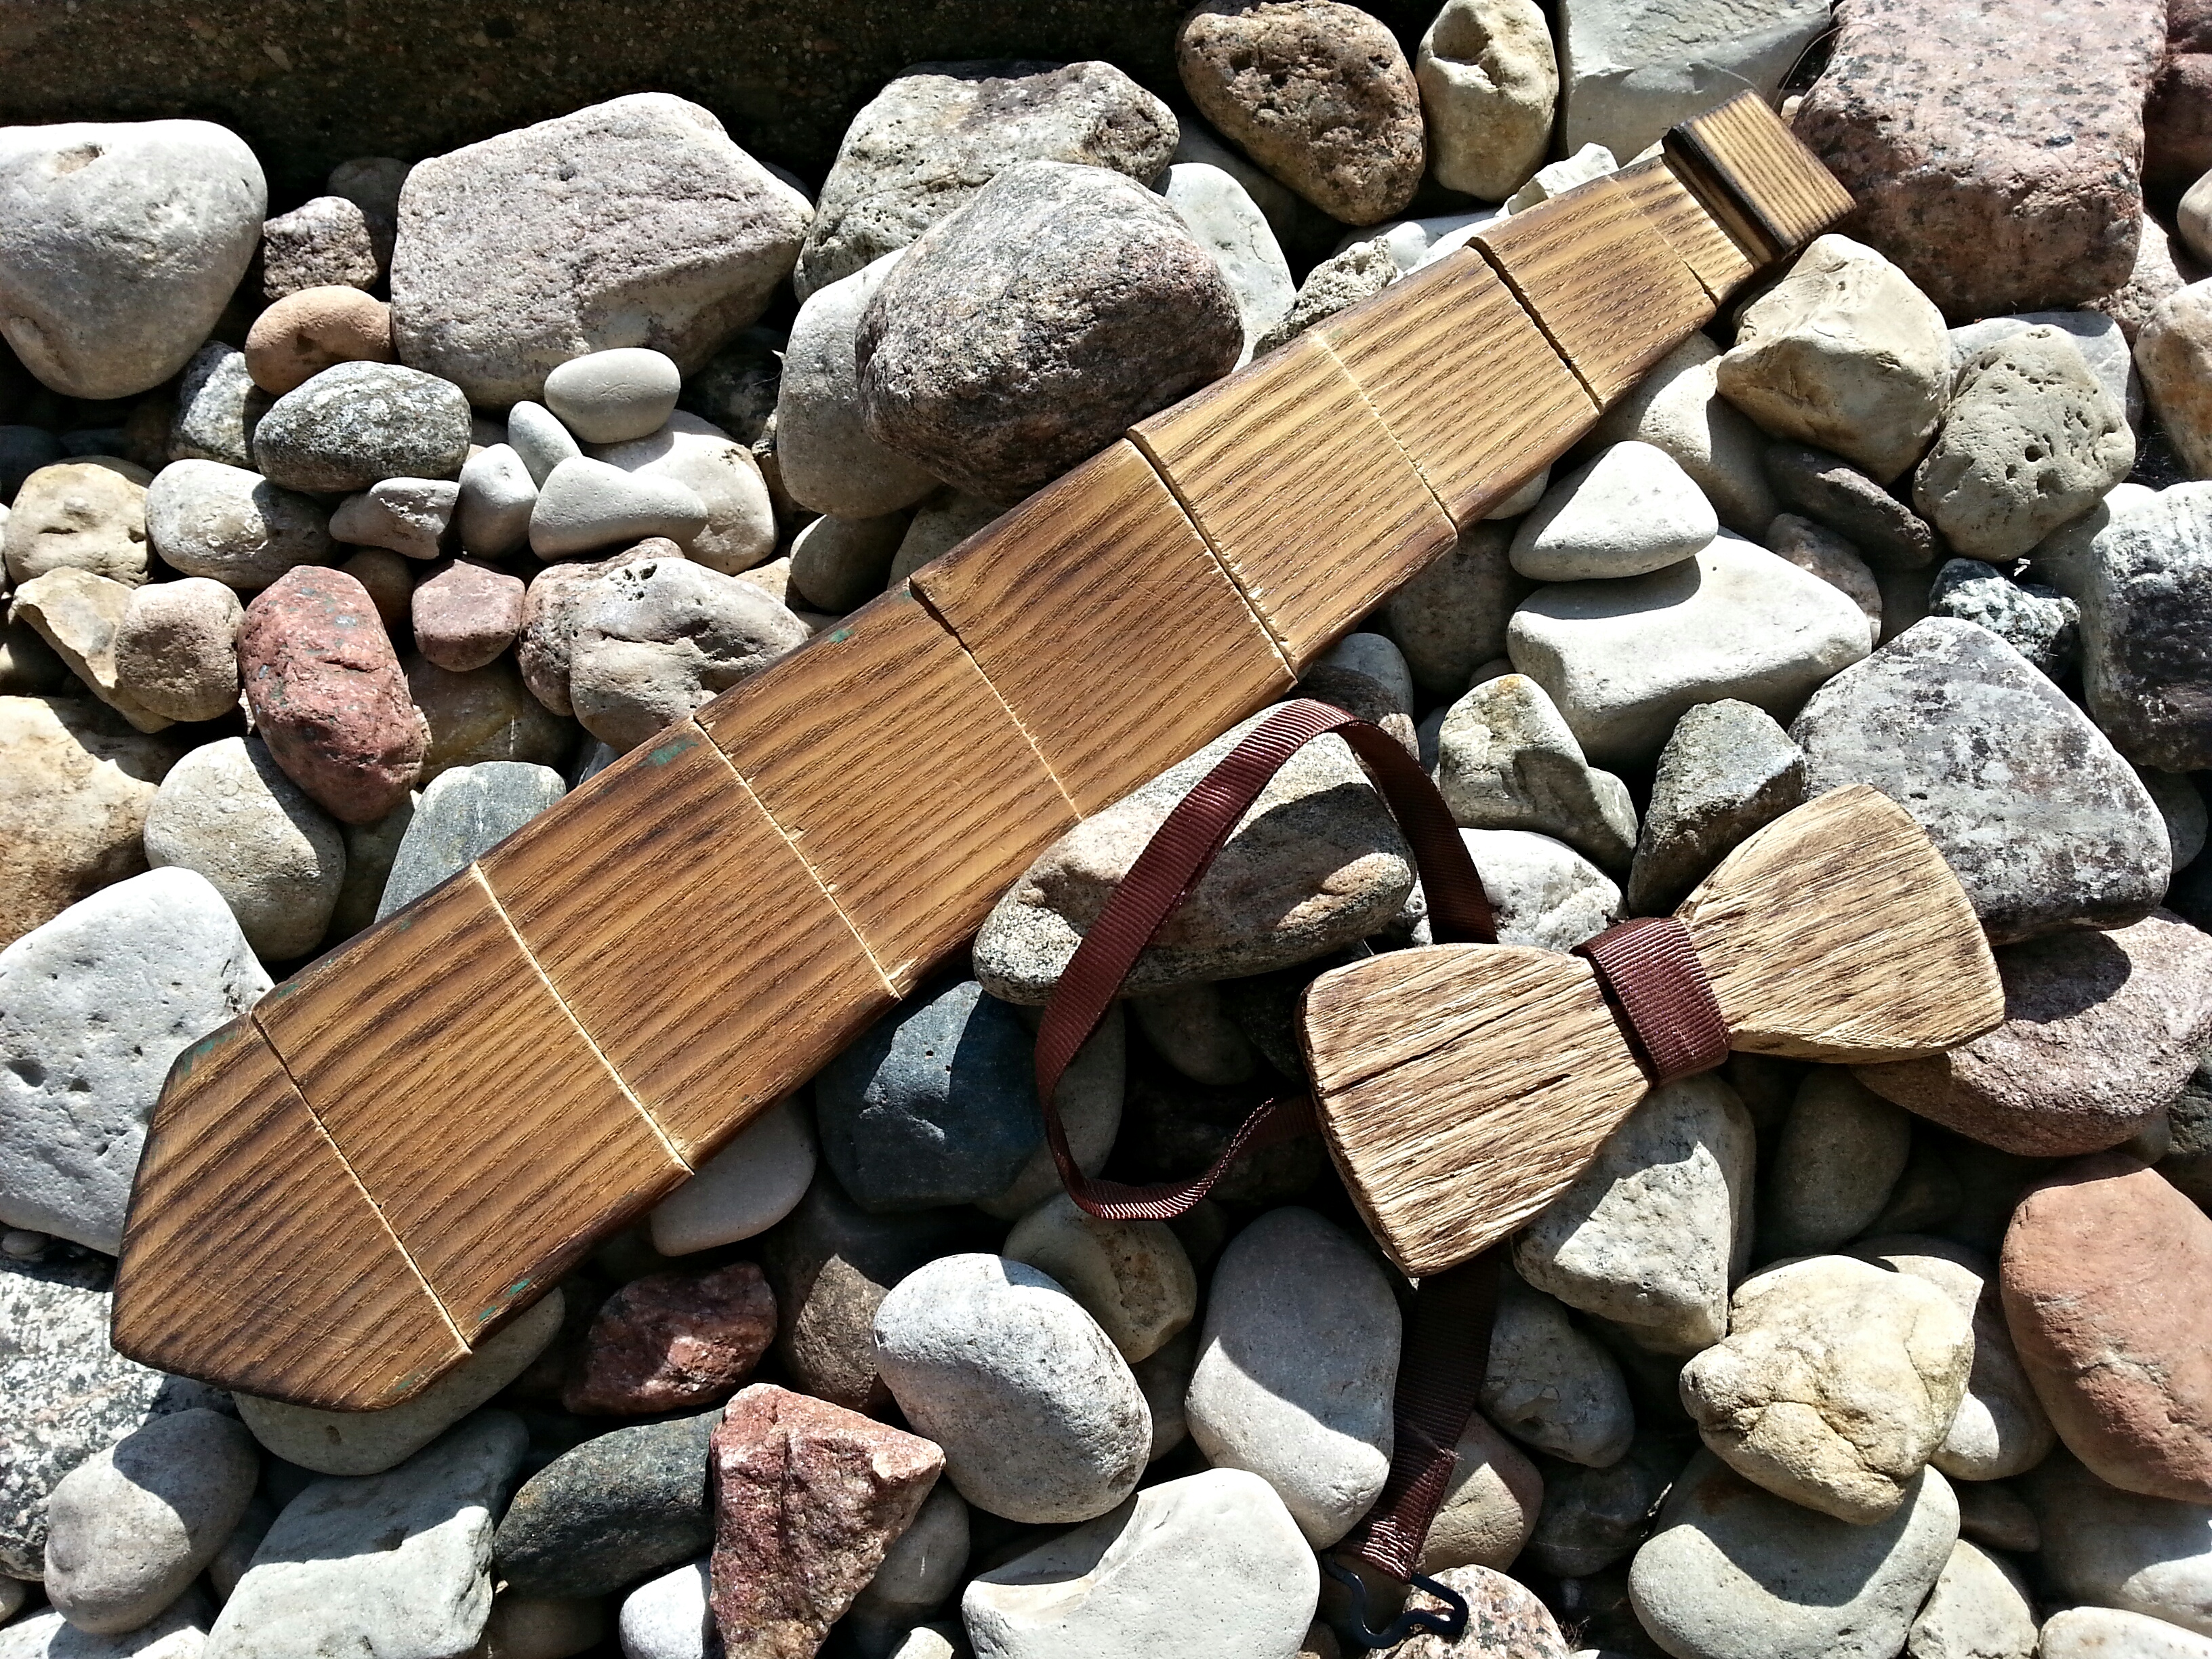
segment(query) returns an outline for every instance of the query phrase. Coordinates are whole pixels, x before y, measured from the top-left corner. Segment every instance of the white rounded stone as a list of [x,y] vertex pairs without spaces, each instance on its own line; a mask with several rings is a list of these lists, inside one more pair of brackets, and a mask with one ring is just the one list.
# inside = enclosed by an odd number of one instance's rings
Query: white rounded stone
[[1513,568],[1522,575],[1539,581],[1572,581],[1643,574],[1696,556],[1719,532],[1718,520],[1712,505],[1674,458],[1653,445],[1632,440],[1609,446],[1585,465],[1554,483],[1515,532],[1509,556]]
[[751,451],[704,419],[679,410],[657,431],[632,441],[594,447],[592,457],[636,475],[671,480],[696,492],[707,512],[705,527],[678,544],[688,557],[720,573],[734,574],[761,563],[774,553],[777,538],[775,516],[769,489]]
[[757,1236],[780,1221],[796,1206],[813,1176],[817,1155],[811,1122],[795,1098],[788,1097],[770,1105],[649,1213],[648,1223],[653,1248],[666,1256],[679,1255]]
[[708,1562],[702,1559],[647,1581],[624,1598],[617,1618],[617,1636],[623,1659],[711,1659],[723,1651],[708,1604]]
[[589,353],[561,364],[548,374],[544,383],[544,403],[582,443],[614,444],[646,437],[659,428],[673,412],[681,388],[681,374],[677,364],[663,352],[640,347],[622,347]]
[[560,461],[544,479],[530,520],[529,538],[533,552],[548,561],[658,535],[681,543],[698,535],[708,523],[705,504],[696,491],[674,479],[628,472],[605,462],[580,456]]
[[477,450],[463,465],[459,480],[458,515],[462,550],[480,557],[501,557],[520,550],[527,544],[530,521],[538,495],[537,485],[519,453],[508,443],[499,443]]

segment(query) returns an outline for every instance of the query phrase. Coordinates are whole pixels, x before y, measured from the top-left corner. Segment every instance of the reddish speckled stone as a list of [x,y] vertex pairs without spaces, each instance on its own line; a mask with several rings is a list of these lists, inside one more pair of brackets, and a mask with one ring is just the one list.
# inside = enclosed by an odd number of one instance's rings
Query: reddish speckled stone
[[466,560],[458,561],[415,589],[411,597],[411,619],[418,649],[431,662],[449,671],[465,672],[491,662],[514,642],[522,626],[526,588],[520,579]]
[[563,1389],[566,1409],[581,1413],[637,1414],[696,1409],[727,1397],[752,1370],[776,1334],[776,1299],[755,1262],[739,1261],[706,1273],[673,1272],[649,1275],[625,1285],[602,1305],[590,1328],[579,1373]]
[[2072,307],[2124,285],[2133,266],[2140,220],[2144,100],[2165,52],[2166,0],[1843,0],[1833,58],[1796,117],[1796,131],[1858,199],[1859,208],[1838,228],[1875,246],[1905,270],[1955,323],[1990,315]]
[[417,776],[428,742],[428,726],[411,701],[391,641],[367,589],[350,574],[325,567],[302,566],[291,569],[254,598],[246,612],[238,647],[244,687],[256,728],[279,766],[313,799],[343,822],[364,824],[381,818],[402,800]]

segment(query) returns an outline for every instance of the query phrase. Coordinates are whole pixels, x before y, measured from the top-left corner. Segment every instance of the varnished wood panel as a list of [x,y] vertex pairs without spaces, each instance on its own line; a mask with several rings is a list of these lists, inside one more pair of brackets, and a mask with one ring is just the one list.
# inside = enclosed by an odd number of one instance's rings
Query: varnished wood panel
[[364,1410],[398,1404],[468,1353],[454,1328],[307,1109],[259,1030],[245,1017],[187,1048],[172,1067],[134,1187],[113,1305],[112,1339],[120,1352],[160,1368],[330,1409]]
[[757,1113],[796,1085],[896,999],[853,929],[703,731],[688,720],[622,758],[479,860],[483,876],[537,963],[603,1055],[687,1162],[701,1163]]
[[1300,1032],[1329,1150],[1360,1211],[1395,1262],[1414,1277],[1454,1266],[1514,1231],[1564,1189],[1646,1091],[1647,1083],[1620,1033],[1589,964],[1582,959],[1528,947],[1454,945],[1390,952],[1321,975],[1304,996]]
[[1408,457],[1324,342],[1309,334],[1133,428],[1130,436],[1154,465],[1280,643],[1293,669],[1301,672],[1373,605],[1454,543],[1456,532]]
[[1849,212],[1854,204],[1848,191],[1757,94],[1747,92],[1668,131],[1662,149],[1687,186],[1707,209],[1763,264],[1802,246]]
[[1723,302],[1755,271],[1755,264],[1744,249],[1684,185],[1667,157],[1653,156],[1611,175],[1689,268],[1717,305]]
[[1483,257],[1463,249],[1410,274],[1384,292],[1318,325],[1315,331],[1376,409],[1455,524],[1462,527],[1480,519],[1583,435],[1598,413],[1587,391]]
[[690,1174],[548,988],[472,866],[317,963],[264,999],[254,1015],[320,1122],[467,1340],[473,1340],[533,1300],[607,1231],[661,1197]]
[[1474,240],[1600,404],[1609,404],[1714,313],[1714,302],[1697,278],[1622,187],[1601,177],[1476,234]]
[[1676,911],[1691,932],[1737,1049],[1838,1063],[1917,1058],[1957,1046],[2002,1022],[2003,989],[1970,901],[1923,830],[1904,809],[1870,787],[1860,784],[1830,792],[1774,821],[1736,848]]
[[1111,804],[1163,770],[1163,753],[1194,751],[1246,714],[1288,692],[1295,681],[1280,651],[1144,455],[1122,440],[1011,511],[911,579],[911,586],[959,640],[1032,738],[1079,811],[1087,816]]
[[1020,726],[954,636],[905,592],[885,594],[778,664],[703,707],[696,717],[836,901],[892,985],[903,993],[975,928],[1002,890],[1045,846],[1075,823],[1078,814]]

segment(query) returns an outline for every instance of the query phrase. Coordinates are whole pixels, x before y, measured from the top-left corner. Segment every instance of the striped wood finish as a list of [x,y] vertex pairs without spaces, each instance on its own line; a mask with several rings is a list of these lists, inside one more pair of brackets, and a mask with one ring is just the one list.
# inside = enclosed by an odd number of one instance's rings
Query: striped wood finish
[[1758,268],[1742,246],[1705,211],[1664,156],[1654,156],[1611,175],[1692,271],[1717,306],[1724,303]]
[[1850,212],[1855,204],[1839,182],[1755,94],[1746,91],[1714,110],[1675,126],[1663,138],[1663,151],[1708,214],[1747,249],[1758,264],[1770,263],[1807,242]]

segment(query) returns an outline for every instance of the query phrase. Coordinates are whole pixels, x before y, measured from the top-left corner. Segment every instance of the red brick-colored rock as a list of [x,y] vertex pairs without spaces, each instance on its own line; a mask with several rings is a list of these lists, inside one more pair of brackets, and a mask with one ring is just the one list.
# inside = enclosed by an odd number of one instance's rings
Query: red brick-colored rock
[[1931,1058],[1855,1068],[1860,1081],[1896,1104],[1987,1145],[2026,1156],[2071,1156],[2106,1150],[2128,1139],[2172,1099],[2191,1074],[2212,1024],[2212,937],[2162,910],[2129,927],[2106,933],[2071,932],[1998,948],[1994,954],[2007,999],[2005,1024],[1960,1048]]
[[2124,1491],[2191,1503],[2212,1504],[2212,1216],[2208,1216],[2150,1168],[2122,1154],[2106,1153],[2068,1165],[2032,1188],[2014,1212],[2002,1249],[1999,1283],[2008,1327],[2033,1388],[2068,1449],[2100,1479]]
[[709,1443],[717,1533],[709,1566],[711,1606],[727,1659],[811,1659],[830,1627],[876,1573],[889,1547],[910,1526],[944,1467],[939,1445],[832,1404],[771,1385],[756,1385],[732,1399]]
[[1859,207],[1838,228],[1881,250],[1957,323],[1996,314],[2072,307],[2125,284],[2134,264],[2140,218],[2144,98],[2165,53],[2164,0],[2083,0],[2023,6],[2008,0],[1843,0],[1833,57],[1796,117],[1796,131],[1856,197]]
[[423,582],[410,596],[411,619],[418,650],[433,664],[453,672],[467,672],[493,661],[515,641],[522,624],[526,585],[517,577],[462,559]]
[[740,1261],[705,1273],[669,1271],[627,1283],[601,1306],[590,1328],[579,1373],[564,1389],[563,1404],[571,1412],[601,1414],[637,1414],[696,1409],[726,1398],[750,1372],[776,1334],[776,1300],[757,1263]]
[[257,729],[278,764],[310,797],[344,823],[368,823],[382,817],[404,799],[418,774],[428,741],[428,726],[412,703],[393,647],[368,592],[355,577],[327,567],[295,567],[255,597],[247,608],[238,644],[244,688]]

